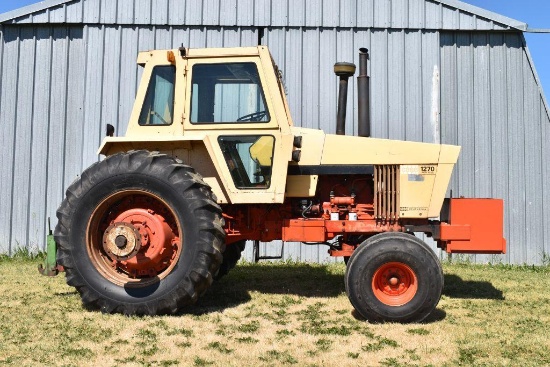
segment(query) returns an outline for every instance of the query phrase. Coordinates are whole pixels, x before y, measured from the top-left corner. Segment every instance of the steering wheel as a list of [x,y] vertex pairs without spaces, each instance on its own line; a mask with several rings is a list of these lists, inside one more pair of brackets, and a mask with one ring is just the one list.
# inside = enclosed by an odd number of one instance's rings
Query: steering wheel
[[267,113],[264,109],[264,111],[259,111],[245,115],[242,116],[237,119],[238,122],[246,122],[259,121],[267,115]]

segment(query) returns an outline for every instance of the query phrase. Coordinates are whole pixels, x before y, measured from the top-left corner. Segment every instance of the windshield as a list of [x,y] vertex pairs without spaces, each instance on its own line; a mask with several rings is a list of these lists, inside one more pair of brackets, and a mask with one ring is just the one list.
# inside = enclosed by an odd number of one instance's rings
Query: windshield
[[266,105],[257,68],[254,63],[226,63],[222,64],[197,64],[193,66],[191,105],[191,123],[220,123],[243,122],[268,122],[270,118]]
[[139,118],[139,125],[171,125],[173,120],[174,97],[175,75],[175,67],[170,65],[168,66],[158,66],[154,67],[149,85],[147,91],[144,103]]

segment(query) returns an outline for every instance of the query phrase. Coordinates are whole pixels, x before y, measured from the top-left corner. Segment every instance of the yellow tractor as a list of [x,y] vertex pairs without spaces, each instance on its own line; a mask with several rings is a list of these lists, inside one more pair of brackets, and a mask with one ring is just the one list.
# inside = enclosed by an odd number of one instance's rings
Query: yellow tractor
[[438,259],[429,246],[413,234],[424,232],[449,253],[505,253],[502,200],[494,199],[445,198],[453,167],[460,153],[457,146],[369,138],[369,79],[367,73],[368,50],[361,48],[358,83],[359,107],[359,136],[344,136],[347,82],[356,72],[353,63],[336,63],[334,70],[341,80],[336,135],[313,129],[294,127],[279,70],[266,47],[180,49],[140,52],[138,59],[143,75],[125,136],[117,138],[111,125],[99,151],[106,158],[90,166],[71,184],[57,213],[58,222],[54,232],[58,264],[66,273],[67,283],[78,290],[85,305],[105,312],[144,315],[171,314],[196,301],[216,278],[223,276],[238,262],[246,240],[268,242],[277,240],[328,245],[330,255],[343,257],[347,263],[345,286],[352,305],[364,318],[374,321],[417,322],[426,318],[437,306],[443,287],[443,273]]

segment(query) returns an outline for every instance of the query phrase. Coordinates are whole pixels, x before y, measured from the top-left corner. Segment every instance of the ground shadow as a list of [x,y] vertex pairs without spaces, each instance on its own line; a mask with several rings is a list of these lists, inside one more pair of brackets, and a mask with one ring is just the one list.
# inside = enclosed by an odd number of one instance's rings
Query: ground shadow
[[247,302],[251,299],[250,292],[255,291],[266,294],[292,295],[306,297],[336,297],[345,292],[344,278],[342,274],[333,274],[327,266],[320,265],[298,264],[287,265],[283,264],[266,266],[238,266],[226,276],[212,284],[211,288],[200,298],[197,304],[184,310],[184,313],[202,314],[224,310]]
[[443,295],[453,298],[472,299],[482,299],[503,300],[505,299],[502,291],[494,287],[490,282],[484,281],[465,281],[457,275],[447,274],[445,277],[445,283],[443,291]]

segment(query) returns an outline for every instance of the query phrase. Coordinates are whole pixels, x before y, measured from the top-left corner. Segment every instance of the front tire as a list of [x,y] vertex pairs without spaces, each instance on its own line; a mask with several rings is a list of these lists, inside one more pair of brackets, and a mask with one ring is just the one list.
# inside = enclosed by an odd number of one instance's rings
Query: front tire
[[208,288],[221,262],[225,236],[221,211],[210,189],[192,168],[167,155],[145,151],[134,151],[112,155],[90,167],[67,189],[65,199],[57,211],[58,223],[55,230],[55,239],[58,244],[58,263],[65,267],[67,283],[78,290],[86,307],[98,309],[104,312],[142,315],[173,314],[184,306],[191,304]]
[[443,287],[443,272],[439,261],[432,250],[421,240],[411,235],[402,233],[383,233],[374,236],[363,242],[354,252],[347,265],[345,279],[346,290],[351,303],[359,313],[367,320],[377,322],[422,322],[435,308],[440,299]]

